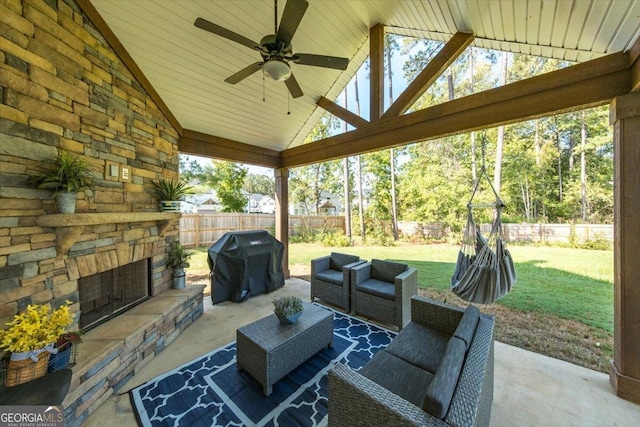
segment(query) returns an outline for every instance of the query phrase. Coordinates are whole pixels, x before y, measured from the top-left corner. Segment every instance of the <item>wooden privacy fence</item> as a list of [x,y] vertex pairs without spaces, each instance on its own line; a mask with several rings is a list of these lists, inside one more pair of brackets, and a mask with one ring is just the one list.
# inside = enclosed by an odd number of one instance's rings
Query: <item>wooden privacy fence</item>
[[[508,242],[534,242],[547,243],[556,242],[569,243],[573,238],[577,242],[582,243],[598,239],[613,241],[613,224],[533,224],[525,223],[519,224],[507,223],[502,225],[504,239]],[[399,230],[404,236],[432,239],[441,239],[448,235],[444,225],[436,223],[424,223],[408,221],[399,221],[398,226]],[[490,234],[491,224],[481,224],[480,227],[483,233]]]
[[[604,239],[612,242],[614,238],[613,224],[512,224],[503,224],[503,234],[507,242],[525,242],[529,241],[534,242],[571,242],[573,232],[575,241],[582,243],[598,239]],[[487,224],[487,231],[490,231],[490,226]]]
[[[269,231],[273,234],[275,230],[275,214],[222,213],[210,214],[184,214],[180,220],[180,240],[183,245],[192,247],[213,245],[227,231],[238,231],[264,229]],[[581,243],[596,239],[601,239],[613,241],[613,224],[503,224],[503,234],[507,242],[560,242],[569,243],[572,238]],[[290,215],[289,220],[289,235],[294,236],[324,230],[345,230],[344,216],[304,216]],[[442,224],[405,221],[399,221],[399,230],[404,236],[434,239],[438,240],[446,237],[447,231]],[[481,229],[488,234],[490,230],[490,224],[482,224]]]
[[[273,234],[275,229],[275,215],[269,214],[225,213],[214,213],[210,214],[183,214],[180,220],[180,240],[182,245],[192,247],[209,246],[216,242],[223,234],[230,231],[267,230]],[[309,232],[329,229],[338,230],[344,230],[344,217],[338,216],[303,216],[289,215],[289,235],[294,236]]]

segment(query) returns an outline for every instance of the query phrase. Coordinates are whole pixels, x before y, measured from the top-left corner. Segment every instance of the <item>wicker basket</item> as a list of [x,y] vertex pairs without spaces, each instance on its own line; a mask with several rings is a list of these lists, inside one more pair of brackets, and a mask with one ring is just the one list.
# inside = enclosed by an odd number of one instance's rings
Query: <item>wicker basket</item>
[[5,378],[5,387],[12,387],[32,380],[44,376],[47,372],[48,361],[50,356],[49,351],[44,351],[38,354],[38,362],[33,362],[30,357],[23,360],[10,360],[8,363]]

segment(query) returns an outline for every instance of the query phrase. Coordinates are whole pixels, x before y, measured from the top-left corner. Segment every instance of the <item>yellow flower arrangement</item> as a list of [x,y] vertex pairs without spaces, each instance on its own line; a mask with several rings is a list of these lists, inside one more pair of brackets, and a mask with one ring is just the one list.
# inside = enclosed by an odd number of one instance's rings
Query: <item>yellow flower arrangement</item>
[[65,304],[52,311],[50,305],[28,305],[27,309],[23,312],[15,315],[13,320],[5,325],[9,327],[4,330],[0,330],[0,348],[12,353],[25,352],[43,348],[49,344],[55,343],[60,336],[66,332],[66,328],[72,324],[74,318],[69,308],[72,303],[66,300]]

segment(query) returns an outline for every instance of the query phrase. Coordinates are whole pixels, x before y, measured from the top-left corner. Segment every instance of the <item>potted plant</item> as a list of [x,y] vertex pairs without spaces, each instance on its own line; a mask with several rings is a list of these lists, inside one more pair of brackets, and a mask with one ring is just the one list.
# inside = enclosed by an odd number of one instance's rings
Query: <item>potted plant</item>
[[179,242],[175,241],[171,243],[168,254],[166,264],[167,267],[172,267],[173,271],[172,275],[173,279],[173,289],[183,289],[186,285],[186,281],[184,268],[186,268],[190,265],[188,261],[193,252],[185,250]]
[[71,302],[67,302],[52,312],[50,305],[28,305],[24,311],[15,315],[13,320],[7,324],[7,328],[0,331],[0,348],[10,353],[7,372],[5,378],[5,386],[9,387],[24,383],[45,375],[50,355],[57,352],[55,342],[66,332],[66,328],[72,324],[74,318],[69,309]]
[[298,319],[302,313],[304,308],[300,298],[293,296],[284,296],[273,300],[274,307],[274,311],[281,324],[294,324]]
[[180,180],[176,180],[164,178],[159,178],[159,179],[152,181],[154,196],[159,199],[161,208],[162,211],[175,212],[180,212],[180,202],[184,197],[186,195],[192,193],[192,187],[187,185],[186,183]]
[[87,188],[92,188],[93,176],[88,163],[78,157],[70,154],[64,150],[60,150],[57,157],[51,160],[43,167],[39,173],[29,179],[29,182],[38,188],[53,190],[57,208],[59,213],[74,213],[77,199],[77,193]]
[[75,352],[74,346],[83,341],[81,337],[84,331],[78,330],[79,331],[64,332],[58,339],[55,344],[55,348],[57,349],[57,353],[52,353],[49,359],[47,372],[50,373],[67,368],[72,362],[72,352],[73,354],[73,363],[75,363]]

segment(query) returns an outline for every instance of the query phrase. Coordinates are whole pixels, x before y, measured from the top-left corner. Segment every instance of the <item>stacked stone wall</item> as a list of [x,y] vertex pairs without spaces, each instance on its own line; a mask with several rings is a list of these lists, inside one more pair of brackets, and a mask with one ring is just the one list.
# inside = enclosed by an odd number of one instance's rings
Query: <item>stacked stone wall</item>
[[[73,302],[72,310],[79,314],[78,279],[146,258],[151,258],[152,298],[120,316],[88,332],[78,351],[71,390],[64,402],[67,425],[77,426],[110,396],[119,391],[125,382],[177,337],[181,331],[202,313],[202,289],[190,287],[180,291],[170,290],[171,275],[165,264],[167,245],[178,238],[178,219],[153,218],[140,212],[158,212],[158,201],[151,196],[151,180],[161,177],[178,178],[177,132],[73,0],[0,0],[0,326],[30,304],[49,304],[56,307],[68,300]],[[45,162],[57,156],[61,149],[90,163],[95,180],[94,188],[80,193],[76,207],[77,213],[112,214],[96,216],[109,219],[102,223],[91,222],[80,227],[50,226],[52,216],[56,211],[51,192],[31,187],[27,182]],[[129,168],[130,178],[114,177],[107,173],[110,165]]]
[[[176,178],[178,173],[177,132],[73,0],[1,0],[0,8],[0,325],[31,303],[50,303],[55,307],[66,300],[78,302],[78,278],[146,257],[152,257],[153,294],[157,294],[170,287],[171,277],[164,264],[167,245],[178,236],[178,221],[173,219],[167,230],[159,233],[155,222],[86,225],[68,252],[56,251],[56,228],[38,225],[38,217],[56,212],[51,191],[34,188],[28,184],[28,178],[37,173],[42,164],[64,150],[89,162],[95,179],[94,189],[79,193],[77,213],[122,213],[158,211],[157,202],[151,195],[151,180],[160,177]],[[130,180],[126,181],[107,175],[107,163],[130,168]],[[72,309],[77,312],[79,308],[77,302]]]

